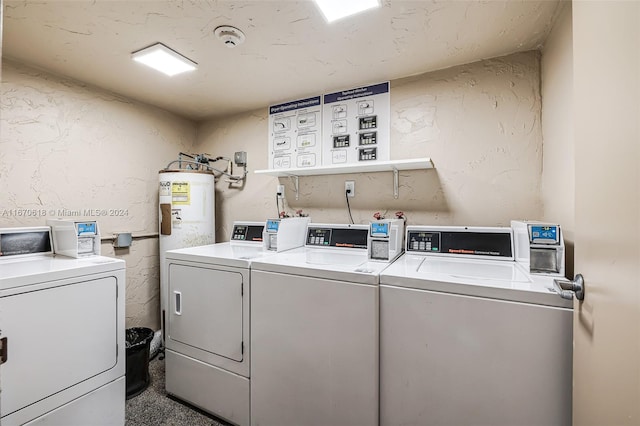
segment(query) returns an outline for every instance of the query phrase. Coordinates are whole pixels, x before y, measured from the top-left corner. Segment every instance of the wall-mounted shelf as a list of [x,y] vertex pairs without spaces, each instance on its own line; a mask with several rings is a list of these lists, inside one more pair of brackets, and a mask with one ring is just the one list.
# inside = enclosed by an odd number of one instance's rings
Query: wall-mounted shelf
[[398,172],[401,170],[420,170],[433,168],[433,164],[430,158],[417,158],[419,159],[382,161],[373,163],[322,166],[310,168],[272,169],[264,170],[256,170],[255,174],[264,174],[279,177],[289,177],[294,180],[296,199],[297,201],[299,197],[298,188],[298,177],[303,176],[326,175],[361,173],[384,172],[389,171],[394,173],[394,198],[398,198],[399,194],[399,180]]

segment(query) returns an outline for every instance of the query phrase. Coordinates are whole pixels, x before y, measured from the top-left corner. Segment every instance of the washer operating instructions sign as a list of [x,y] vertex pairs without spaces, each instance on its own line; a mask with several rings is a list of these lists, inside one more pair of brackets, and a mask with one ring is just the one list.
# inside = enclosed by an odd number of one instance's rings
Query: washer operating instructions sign
[[323,124],[323,165],[353,164],[358,163],[389,160],[390,156],[390,99],[389,82],[326,94],[323,98],[323,112],[325,118]]
[[390,82],[385,82],[271,106],[269,110],[269,168],[274,169],[309,168],[325,165],[341,165],[390,160]]

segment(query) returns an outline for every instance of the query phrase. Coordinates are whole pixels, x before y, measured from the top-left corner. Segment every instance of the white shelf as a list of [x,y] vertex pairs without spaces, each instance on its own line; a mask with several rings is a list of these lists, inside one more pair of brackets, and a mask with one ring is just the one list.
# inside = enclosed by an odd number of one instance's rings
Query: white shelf
[[394,198],[399,198],[399,176],[398,172],[401,170],[416,170],[429,169],[433,168],[433,163],[430,158],[420,158],[416,159],[383,161],[357,164],[321,166],[310,168],[301,168],[279,169],[257,170],[253,173],[281,177],[288,177],[293,178],[295,187],[296,201],[299,197],[299,190],[298,177],[303,176],[328,175],[341,174],[383,172],[393,172],[394,184]]
[[321,175],[336,174],[365,173],[404,170],[411,170],[428,169],[433,168],[433,164],[430,158],[419,158],[417,159],[384,161],[358,164],[338,165],[321,166],[310,168],[269,169],[267,170],[257,170],[253,173],[259,174],[263,174],[280,177]]

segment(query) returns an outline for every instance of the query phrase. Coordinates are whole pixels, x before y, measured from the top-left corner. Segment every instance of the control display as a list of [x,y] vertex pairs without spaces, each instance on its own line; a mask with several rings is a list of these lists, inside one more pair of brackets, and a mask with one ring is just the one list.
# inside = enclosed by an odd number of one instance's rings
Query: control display
[[375,147],[370,147],[368,148],[363,148],[359,149],[359,153],[358,160],[361,161],[365,161],[376,160],[377,158],[377,148]]
[[232,240],[239,241],[262,241],[262,234],[264,227],[263,225],[235,225],[233,229]]
[[377,127],[377,116],[373,115],[375,116],[368,116],[359,118],[359,129],[362,130],[372,129]]
[[389,235],[389,223],[385,222],[372,222],[370,225],[370,232],[372,237],[388,237]]
[[432,232],[412,231],[408,233],[407,244],[407,251],[427,252],[440,253],[440,232]]
[[277,232],[279,227],[280,220],[278,219],[268,219],[266,223],[266,228],[267,232]]
[[97,229],[96,222],[78,222],[80,223],[76,223],[76,226],[78,235],[96,235],[97,233]]
[[312,246],[333,247],[356,248],[367,248],[368,229],[338,228],[309,228],[307,236],[307,245]]
[[377,132],[363,132],[359,134],[359,145],[375,145],[377,142]]
[[334,136],[333,139],[333,144],[334,148],[345,148],[350,146],[350,135],[342,135],[338,136]]
[[309,229],[308,233],[307,242],[308,245],[323,246],[329,246],[331,238],[331,229],[325,228],[315,228],[313,229]]
[[559,233],[558,226],[540,225],[530,225],[530,242],[536,244],[546,244],[555,245],[559,243]]
[[512,257],[511,238],[511,234],[502,232],[481,232],[459,231],[442,232],[428,231],[409,231],[407,241],[407,251],[430,253],[437,253],[454,255],[477,256]]

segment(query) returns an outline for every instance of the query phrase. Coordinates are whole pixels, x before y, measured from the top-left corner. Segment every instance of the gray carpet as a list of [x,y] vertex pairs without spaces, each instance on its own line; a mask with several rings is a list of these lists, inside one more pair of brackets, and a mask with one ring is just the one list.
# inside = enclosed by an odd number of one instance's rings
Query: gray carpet
[[196,408],[168,397],[165,390],[165,362],[156,357],[148,363],[151,379],[151,383],[144,392],[126,401],[126,411],[125,422],[126,426],[230,426],[229,424],[213,417]]

